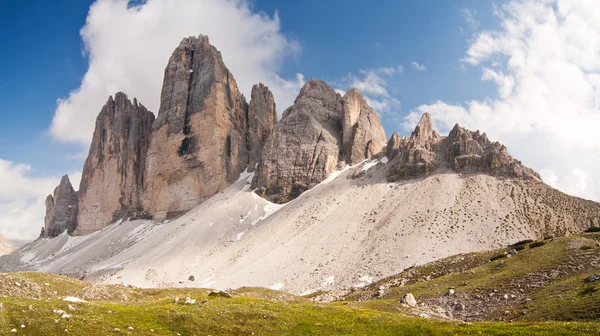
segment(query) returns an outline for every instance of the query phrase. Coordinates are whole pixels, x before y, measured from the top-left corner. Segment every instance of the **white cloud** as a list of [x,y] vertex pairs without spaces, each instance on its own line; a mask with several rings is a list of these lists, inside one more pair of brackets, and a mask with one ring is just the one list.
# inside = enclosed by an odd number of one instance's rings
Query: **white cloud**
[[383,76],[387,77],[403,72],[402,64],[395,67],[382,67],[374,69],[367,69],[359,70],[358,76],[350,75],[342,81],[343,88],[335,90],[343,95],[346,90],[353,87],[359,90],[365,98],[368,104],[379,113],[383,115],[395,108],[399,108],[400,102],[391,96],[388,90],[389,85],[387,81]]
[[411,65],[412,68],[419,71],[426,71],[427,69],[425,65],[420,64],[416,62],[412,62]]
[[447,131],[456,121],[471,129],[480,129],[487,132],[491,138],[505,143],[514,156],[541,173],[546,182],[570,194],[600,201],[600,131],[600,43],[600,10],[595,1],[575,0],[515,0],[499,8],[495,8],[495,16],[500,20],[501,28],[497,30],[479,32],[467,50],[464,63],[481,68],[483,80],[493,81],[498,87],[498,98],[468,101],[462,105],[450,104],[440,101],[418,107],[414,113],[405,120],[405,126],[412,124],[415,115],[428,110],[439,129]]
[[66,98],[59,100],[50,131],[53,136],[64,141],[78,142],[85,146],[91,139],[95,119],[107,97],[118,91],[123,91],[131,97],[135,97],[152,111],[157,114],[164,69],[170,56],[183,37],[203,34],[209,36],[210,40],[222,53],[225,63],[234,75],[240,89],[248,98],[253,83],[262,82],[272,89],[279,111],[291,104],[299,91],[299,84],[296,79],[288,81],[278,76],[277,72],[284,58],[299,54],[299,44],[284,37],[280,31],[280,23],[277,14],[271,16],[253,13],[246,0],[177,0],[148,0],[128,8],[128,0],[97,0],[90,8],[85,26],[80,31],[89,59],[89,67],[79,87]]
[[[10,240],[31,240],[36,238],[44,224],[45,206],[45,199],[49,193],[51,194],[60,181],[60,177],[31,177],[32,170],[31,166],[24,164],[16,164],[12,162],[0,159],[0,233]],[[82,176],[78,172],[70,175],[70,179],[76,189]]]
[[479,22],[476,18],[477,12],[468,8],[462,8],[460,12],[468,26],[472,29],[477,29],[478,25],[479,27]]

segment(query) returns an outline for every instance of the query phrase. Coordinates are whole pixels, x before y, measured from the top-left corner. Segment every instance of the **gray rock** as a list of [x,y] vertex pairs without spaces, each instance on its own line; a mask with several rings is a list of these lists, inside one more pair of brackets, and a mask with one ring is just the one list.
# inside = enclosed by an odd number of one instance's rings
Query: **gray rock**
[[379,153],[386,145],[386,139],[384,130],[380,123],[378,114],[368,105],[366,101],[357,89],[351,88],[344,96],[342,100],[343,113],[342,128],[342,142],[343,146],[344,160],[351,165],[355,165],[372,156]]
[[278,119],[274,98],[271,91],[261,83],[253,86],[251,94],[251,99],[248,108],[248,127],[247,138],[249,150],[249,156],[248,171],[253,172],[260,159],[263,146],[271,134],[274,126],[277,123]]
[[417,177],[429,174],[440,168],[449,168],[459,172],[483,172],[489,174],[541,180],[538,174],[510,156],[505,146],[497,142],[490,142],[485,133],[473,132],[464,129],[457,124],[446,137],[441,136],[432,128],[430,114],[424,113],[421,119],[410,137],[406,140],[390,139],[388,146],[390,153],[399,153],[400,158],[390,170],[388,177],[389,182]]
[[94,133],[90,147],[89,154],[84,165],[81,182],[78,194],[78,206],[77,227],[74,234],[86,234],[101,229],[123,217],[136,216],[142,212],[141,201],[141,190],[143,182],[145,165],[150,139],[151,128],[154,121],[154,115],[134,99],[132,103],[124,93],[118,92],[114,98],[111,96],[97,117]]
[[207,36],[184,38],[173,53],[165,70],[160,107],[157,118],[153,126],[151,143],[149,148],[144,179],[143,209],[157,219],[162,219],[175,217],[195,207],[209,197],[222,190],[237,180],[248,165],[248,148],[246,140],[248,105],[239,90],[233,76],[224,63],[220,53],[209,41]]
[[253,184],[259,188],[257,192],[271,201],[281,203],[294,199],[306,190],[327,178],[336,167],[339,160],[341,148],[341,123],[342,115],[341,96],[322,80],[312,79],[305,84],[293,105],[284,111],[282,118],[275,126],[272,134],[268,139],[264,146]]
[[354,164],[362,161],[381,151],[385,145],[385,135],[378,116],[356,89],[350,89],[344,98],[322,80],[311,79],[303,87],[293,105],[284,111],[282,118],[275,126],[271,135],[267,140],[264,146],[253,184],[259,194],[274,202],[281,203],[289,201],[327,178],[334,169],[339,168],[338,163],[344,162]]
[[66,231],[71,232],[75,229],[78,210],[77,192],[73,188],[67,175],[64,175],[61,179],[60,184],[54,189],[54,193],[46,198],[46,215],[44,221],[44,228],[42,232],[42,236],[51,238],[57,236]]
[[592,274],[594,275],[591,275],[584,280],[584,283],[592,283],[596,282],[600,280],[600,275],[596,274]]

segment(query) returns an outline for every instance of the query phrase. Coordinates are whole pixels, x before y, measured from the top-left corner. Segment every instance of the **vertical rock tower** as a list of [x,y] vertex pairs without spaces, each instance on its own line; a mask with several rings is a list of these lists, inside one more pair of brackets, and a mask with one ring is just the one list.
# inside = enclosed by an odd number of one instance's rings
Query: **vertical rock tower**
[[54,189],[54,193],[46,198],[46,213],[44,227],[41,236],[53,238],[59,235],[65,231],[71,232],[75,229],[78,210],[77,193],[72,186],[68,176],[64,175],[61,179],[60,184]]
[[154,121],[154,115],[135,100],[131,102],[124,93],[118,92],[114,98],[110,97],[97,118],[93,137],[88,157],[85,162],[79,192],[77,224],[76,234],[85,234],[100,229],[117,220],[126,216],[137,216],[141,211],[141,188],[144,178],[144,170],[146,155],[150,140],[150,134],[151,126]]
[[382,151],[386,142],[385,134],[375,111],[369,106],[357,89],[351,89],[343,97],[322,80],[311,79],[303,87],[293,105],[284,111],[281,121],[275,125],[273,132],[264,145],[261,158],[253,184],[263,196],[272,201],[280,203],[289,201],[327,178],[340,162],[356,164]]
[[158,219],[170,218],[186,212],[199,204],[208,197],[223,189],[238,179],[240,174],[248,167],[249,157],[246,139],[248,106],[232,75],[223,62],[220,52],[209,43],[208,37],[200,35],[198,38],[194,37],[185,38],[174,51],[166,67],[158,116],[152,128],[152,137],[146,164],[143,205],[144,210]]

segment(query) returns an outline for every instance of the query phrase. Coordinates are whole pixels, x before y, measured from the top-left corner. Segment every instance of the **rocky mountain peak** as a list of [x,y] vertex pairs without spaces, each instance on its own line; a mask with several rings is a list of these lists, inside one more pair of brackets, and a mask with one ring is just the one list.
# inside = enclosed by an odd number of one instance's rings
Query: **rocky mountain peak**
[[466,129],[457,124],[453,128],[447,137],[441,136],[431,127],[431,116],[425,112],[408,141],[403,142],[395,139],[390,139],[388,146],[392,146],[390,150],[395,151],[397,157],[394,168],[390,170],[389,180],[407,179],[432,173],[439,169],[452,169],[459,172],[482,172],[493,175],[501,175],[522,178],[529,178],[540,179],[538,174],[510,156],[505,146],[497,142],[490,142],[486,134],[479,131],[473,132]]
[[165,70],[160,107],[157,119],[153,126],[152,136],[146,168],[144,199],[143,203],[145,212],[157,218],[168,218],[176,216],[189,210],[238,179],[239,175],[248,167],[249,157],[246,136],[248,129],[248,105],[238,88],[235,79],[223,62],[221,55],[205,36],[184,38],[170,58]]
[[251,92],[251,99],[248,108],[248,126],[247,139],[249,146],[249,157],[248,170],[253,172],[260,159],[261,153],[265,142],[271,134],[272,130],[278,119],[274,97],[268,87],[261,83],[254,85]]
[[386,145],[386,138],[384,130],[380,123],[378,114],[369,106],[367,102],[361,94],[355,87],[346,92],[342,99],[342,112],[343,116],[342,125],[342,136],[344,160],[349,164],[354,165],[380,152]]
[[341,113],[341,95],[338,93],[324,81],[319,79],[312,78],[305,83],[293,104],[298,104],[299,101],[303,99],[309,99],[314,101],[324,107],[337,113]]
[[294,104],[285,111],[281,120],[274,128],[271,136],[265,144],[253,184],[258,189],[258,193],[272,201],[281,203],[289,201],[324,180],[338,167],[340,162],[356,164],[381,151],[385,145],[386,138],[377,114],[356,89],[351,90],[343,97],[322,80],[311,79],[303,87]]
[[440,139],[439,135],[433,128],[431,122],[431,117],[429,113],[424,113],[421,118],[417,125],[412,133],[411,138],[415,145],[420,146],[428,150],[431,150],[431,146]]
[[151,128],[155,118],[153,114],[135,100],[131,102],[125,93],[119,92],[109,98],[97,117],[94,133],[88,156],[84,165],[78,198],[78,210],[76,234],[88,233],[100,229],[113,222],[125,216],[134,216],[141,211],[140,191],[142,187],[147,150],[149,144]]
[[55,237],[66,231],[71,232],[75,229],[78,210],[77,193],[72,186],[68,176],[64,174],[59,184],[54,190],[53,195],[49,195],[46,199],[46,214],[43,232],[43,236],[48,237]]

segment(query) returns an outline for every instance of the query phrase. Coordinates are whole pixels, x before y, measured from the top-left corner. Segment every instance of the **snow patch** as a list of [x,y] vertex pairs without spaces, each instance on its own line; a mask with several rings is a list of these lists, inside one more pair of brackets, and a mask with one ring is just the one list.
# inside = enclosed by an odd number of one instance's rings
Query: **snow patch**
[[388,160],[387,156],[383,156],[385,157],[381,158],[380,162],[384,164],[387,164],[389,160]]
[[363,171],[367,171],[379,163],[379,160],[372,160],[374,161],[369,161],[365,163],[363,167]]
[[252,227],[262,220],[266,219],[267,218],[285,206],[287,204],[278,204],[265,201],[266,203],[263,208],[264,214],[257,219],[251,222]]
[[245,231],[237,233],[237,240],[239,241],[243,236],[246,232],[247,231]]

